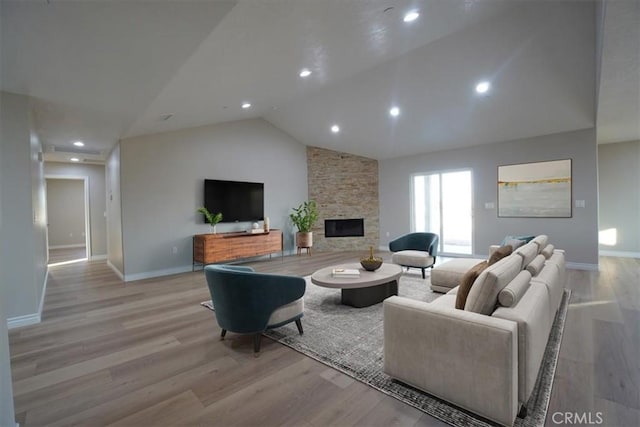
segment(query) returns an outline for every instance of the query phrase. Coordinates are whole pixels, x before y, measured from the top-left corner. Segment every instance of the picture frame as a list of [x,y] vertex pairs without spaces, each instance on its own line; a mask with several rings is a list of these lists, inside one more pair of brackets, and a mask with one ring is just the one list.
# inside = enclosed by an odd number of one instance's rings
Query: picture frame
[[549,218],[572,218],[572,159],[557,160],[526,163],[498,166],[498,217]]

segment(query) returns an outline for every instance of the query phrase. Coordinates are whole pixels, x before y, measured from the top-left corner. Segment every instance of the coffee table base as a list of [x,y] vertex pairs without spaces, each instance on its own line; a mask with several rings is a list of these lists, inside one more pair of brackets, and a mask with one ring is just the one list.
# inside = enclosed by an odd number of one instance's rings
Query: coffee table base
[[398,294],[398,284],[397,279],[383,284],[367,287],[342,289],[342,293],[341,300],[342,304],[348,305],[357,308],[367,307],[381,302],[388,297]]

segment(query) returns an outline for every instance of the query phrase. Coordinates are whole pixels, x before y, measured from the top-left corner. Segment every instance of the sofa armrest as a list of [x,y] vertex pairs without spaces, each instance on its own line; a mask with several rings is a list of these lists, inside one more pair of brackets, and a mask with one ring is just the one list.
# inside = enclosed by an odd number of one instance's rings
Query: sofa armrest
[[384,300],[384,372],[392,377],[466,409],[504,425],[512,426],[518,411],[518,350],[517,324],[511,321],[448,307],[440,307],[424,302],[394,296]]

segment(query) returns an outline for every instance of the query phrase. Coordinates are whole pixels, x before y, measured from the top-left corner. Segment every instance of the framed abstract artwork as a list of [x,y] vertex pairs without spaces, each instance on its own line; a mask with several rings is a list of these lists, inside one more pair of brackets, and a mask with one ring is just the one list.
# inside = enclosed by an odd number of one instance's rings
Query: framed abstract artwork
[[553,218],[572,218],[572,159],[550,161],[498,166],[498,217],[530,217]]

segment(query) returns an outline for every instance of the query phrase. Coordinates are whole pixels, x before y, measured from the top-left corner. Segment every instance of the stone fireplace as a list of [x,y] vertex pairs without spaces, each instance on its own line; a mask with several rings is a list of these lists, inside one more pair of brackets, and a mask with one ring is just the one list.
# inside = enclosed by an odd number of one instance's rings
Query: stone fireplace
[[314,251],[359,250],[368,255],[369,246],[379,247],[379,207],[378,184],[378,160],[315,147],[307,147],[308,189],[309,199],[317,202],[319,213],[319,219],[314,229]]

